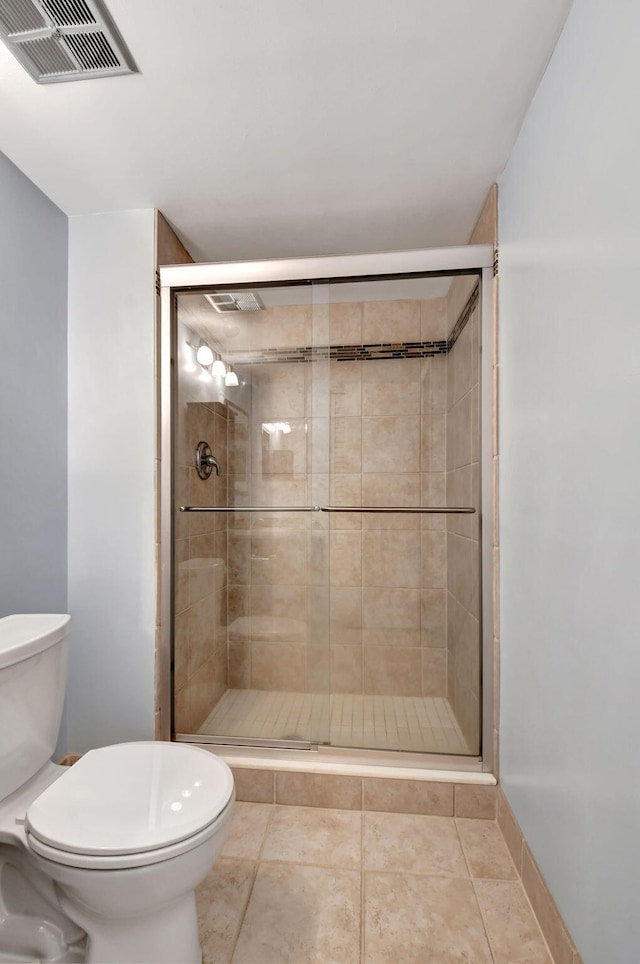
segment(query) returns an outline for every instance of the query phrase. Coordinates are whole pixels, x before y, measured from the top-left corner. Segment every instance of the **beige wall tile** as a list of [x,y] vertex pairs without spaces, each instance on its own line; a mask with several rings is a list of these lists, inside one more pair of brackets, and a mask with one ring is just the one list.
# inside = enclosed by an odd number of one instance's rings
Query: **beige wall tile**
[[226,685],[222,684],[216,676],[216,662],[213,655],[199,665],[197,672],[190,680],[188,684],[191,702],[191,723],[194,728],[193,733],[201,726],[217,702],[223,694]]
[[193,676],[204,662],[211,657],[214,648],[215,594],[210,594],[192,605],[186,614],[188,622],[189,639],[188,672],[189,677]]
[[363,583],[364,587],[413,588],[421,588],[421,535],[419,531],[401,530],[372,530],[363,532]]
[[364,648],[364,691],[369,694],[376,695],[417,696],[421,695],[421,650],[417,648],[371,646]]
[[426,697],[447,697],[447,654],[445,648],[429,648],[425,647],[422,651],[422,695]]
[[554,959],[554,964],[573,964],[573,947],[560,915],[551,895],[526,843],[524,843],[522,857],[522,882],[540,926]]
[[447,555],[447,587],[449,591],[466,610],[477,618],[479,614],[479,571],[480,565],[479,544],[474,540],[464,538],[450,532],[447,535],[446,551]]
[[412,647],[420,647],[421,643],[421,635],[419,629],[396,629],[392,627],[364,629],[362,630],[363,645],[366,647],[387,646]]
[[449,784],[420,781],[388,779],[372,779],[364,778],[363,783],[363,806],[365,810],[445,816],[453,816],[453,785]]
[[392,343],[408,341],[415,341],[420,339],[420,312],[421,306],[419,301],[401,300],[386,302],[366,302],[363,306],[363,340],[365,344]]
[[[334,506],[362,506],[362,476],[358,472],[348,474],[335,474],[331,477],[330,488],[330,503]],[[330,520],[331,529],[360,529],[362,525],[362,515],[358,513],[336,513],[331,515]]]
[[306,647],[302,645],[279,643],[253,643],[251,651],[251,684],[252,688],[264,690],[281,690],[287,692],[303,692],[306,687]]
[[362,545],[361,534],[359,530],[335,530],[330,533],[330,585],[338,587],[350,586],[359,587],[362,583]]
[[420,415],[421,410],[421,359],[371,361],[363,364],[362,398],[363,416],[372,416]]
[[251,688],[251,645],[249,641],[239,640],[234,639],[229,641],[228,648],[228,675],[230,688],[235,689],[247,689]]
[[[420,503],[420,475],[416,473],[376,473],[362,474],[362,504],[366,506],[414,506]],[[416,529],[419,516],[397,513],[373,513],[362,515],[362,528],[367,529]]]
[[266,770],[232,767],[236,791],[236,800],[260,803],[273,803],[275,799],[275,775],[273,771]]
[[396,473],[417,472],[420,468],[420,416],[411,416],[367,417],[362,419],[362,472],[385,472]]
[[[325,774],[299,773],[280,771],[276,773],[276,803],[301,807],[316,807],[343,810],[362,810],[362,782],[359,777],[343,776]],[[359,824],[354,823],[353,826],[359,834]]]
[[420,592],[415,589],[390,589],[378,588],[374,589],[364,588],[363,593],[363,624],[365,628],[374,629],[419,630],[421,623]]
[[191,691],[187,683],[180,688],[176,688],[174,696],[174,724],[176,732],[189,733],[194,732],[191,715]]
[[249,531],[235,529],[228,532],[228,583],[238,586],[249,584],[251,575],[250,565],[251,557],[251,535]]
[[363,307],[361,303],[330,304],[329,311],[329,337],[331,345],[360,345],[362,341],[362,325]]
[[304,586],[294,585],[255,585],[250,587],[250,611],[252,616],[269,615],[276,617],[291,617],[299,619],[306,609],[306,598],[307,591]]
[[420,301],[421,317],[421,339],[425,341],[432,341],[443,340],[447,338],[449,333],[447,329],[447,298],[435,298]]
[[449,410],[447,417],[447,434],[446,466],[447,470],[454,469],[472,462],[471,403],[471,397],[470,392],[452,406]]
[[[331,680],[330,684],[332,693],[359,694],[363,693],[363,659],[361,646],[355,645],[340,645],[332,642],[330,650]],[[338,639],[342,638],[343,633],[339,631],[336,635]]]
[[345,418],[337,417],[332,420],[331,427],[331,469],[334,474],[346,474],[360,472],[362,467],[362,422],[360,418],[351,417]]
[[274,585],[303,585],[306,580],[307,542],[305,531],[296,530],[273,530],[253,530],[251,540],[251,580],[253,585],[263,584]]
[[331,623],[336,628],[362,628],[362,589],[358,587],[345,587],[335,586],[330,589]]
[[447,407],[447,355],[441,355],[421,359],[422,398],[421,413],[426,414],[445,414]]
[[362,363],[354,362],[341,362],[331,361],[330,366],[331,417],[358,416],[362,415]]
[[285,421],[292,418],[303,418],[305,414],[305,400],[306,374],[304,366],[287,364],[271,364],[260,366],[254,366],[251,379],[252,389],[252,409],[255,417],[268,422]]
[[442,589],[425,589],[420,592],[421,600],[421,641],[423,646],[436,647],[444,647],[446,643],[446,591]]
[[421,586],[425,588],[444,588],[446,584],[447,562],[446,554],[447,550],[447,545],[444,532],[432,530],[421,532],[422,572]]
[[[423,472],[420,477],[421,481],[421,490],[420,505],[435,507],[455,504],[447,499],[446,486],[446,476],[444,472]],[[451,517],[437,514],[425,514],[420,517],[421,528],[427,530],[444,530],[447,524],[446,520]]]
[[430,414],[422,416],[420,431],[421,435],[420,442],[420,469],[424,472],[437,472],[444,471],[447,467],[447,458],[446,449],[447,431],[446,416],[442,414]]
[[497,788],[493,786],[487,786],[468,784],[455,784],[455,816],[466,818],[496,820],[496,796]]
[[174,601],[176,613],[180,613],[189,607],[189,572],[188,568],[185,564],[189,558],[189,539],[176,539],[175,544],[175,590]]
[[501,787],[497,788],[497,821],[517,870],[521,875],[522,859],[522,845],[523,841],[522,834]]
[[454,345],[448,354],[447,391],[448,408],[450,409],[471,390],[473,385],[474,367],[473,353],[474,337],[472,316],[467,322]]

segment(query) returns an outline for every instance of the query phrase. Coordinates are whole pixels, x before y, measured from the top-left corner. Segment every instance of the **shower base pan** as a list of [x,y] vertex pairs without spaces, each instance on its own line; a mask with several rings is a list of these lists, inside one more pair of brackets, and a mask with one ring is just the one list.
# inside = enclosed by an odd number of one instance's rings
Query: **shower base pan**
[[253,739],[263,741],[306,741],[312,731],[327,736],[330,744],[337,747],[466,755],[471,753],[447,699],[436,697],[404,697],[340,694],[334,694],[330,698],[298,693],[251,690],[228,690],[199,729],[198,734],[219,738]]

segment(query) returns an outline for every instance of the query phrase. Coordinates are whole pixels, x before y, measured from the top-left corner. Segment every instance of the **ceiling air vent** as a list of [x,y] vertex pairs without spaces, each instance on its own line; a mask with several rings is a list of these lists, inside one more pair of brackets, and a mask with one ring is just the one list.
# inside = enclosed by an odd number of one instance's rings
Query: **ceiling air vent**
[[50,83],[110,76],[135,72],[137,68],[115,26],[101,0],[0,0],[0,36],[21,64],[38,83]]
[[219,294],[209,294],[205,296],[214,309],[221,314],[242,311],[242,312],[263,310],[263,306],[259,299],[253,292],[247,291],[243,291],[234,293],[230,292]]

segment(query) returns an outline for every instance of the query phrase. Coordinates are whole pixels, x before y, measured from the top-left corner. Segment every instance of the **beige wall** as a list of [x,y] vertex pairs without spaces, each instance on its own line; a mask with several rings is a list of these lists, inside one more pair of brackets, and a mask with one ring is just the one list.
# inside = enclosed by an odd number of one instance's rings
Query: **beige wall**
[[[280,515],[235,517],[230,539],[230,682],[232,686],[295,691],[321,688],[329,669],[319,648],[326,639],[325,613],[330,615],[331,691],[405,696],[446,695],[446,638],[445,617],[446,549],[443,517],[410,515]],[[444,503],[445,491],[446,357],[375,361],[253,365],[247,373],[252,385],[250,490],[253,504],[419,505]],[[446,299],[340,304],[315,311],[332,344],[436,340],[447,338]],[[311,328],[311,307],[271,309],[256,319],[254,348],[265,345],[268,330],[277,347],[300,346]],[[264,424],[285,423],[291,431],[271,434],[265,446]],[[307,651],[309,614],[313,609],[313,649]]]

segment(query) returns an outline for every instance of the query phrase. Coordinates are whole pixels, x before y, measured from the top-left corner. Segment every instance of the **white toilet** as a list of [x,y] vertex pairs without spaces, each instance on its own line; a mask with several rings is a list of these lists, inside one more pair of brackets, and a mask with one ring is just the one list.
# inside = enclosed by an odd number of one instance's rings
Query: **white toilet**
[[198,964],[201,960],[195,905],[195,887],[208,874],[227,837],[234,799],[233,775],[225,763],[209,752],[182,744],[156,742],[123,744],[91,750],[72,767],[55,766],[50,759],[56,744],[66,682],[67,638],[70,626],[69,615],[30,614],[0,618],[0,962],[100,962],[104,964]]

